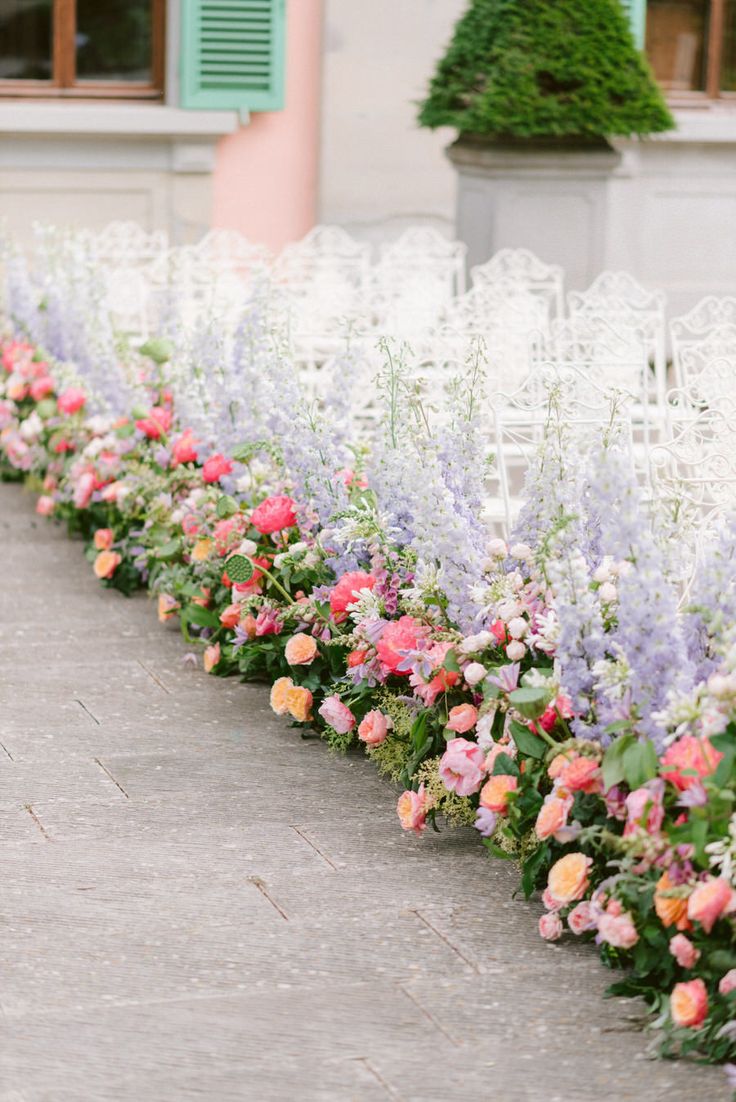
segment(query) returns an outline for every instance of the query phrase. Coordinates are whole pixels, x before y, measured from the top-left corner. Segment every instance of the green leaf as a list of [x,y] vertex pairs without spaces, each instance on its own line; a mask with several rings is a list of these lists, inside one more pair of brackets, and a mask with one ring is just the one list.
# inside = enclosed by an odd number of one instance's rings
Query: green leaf
[[164,561],[170,561],[177,557],[181,551],[181,541],[178,539],[172,539],[161,545],[156,547],[153,553],[155,558]]
[[544,866],[549,854],[549,846],[546,844],[542,844],[526,859],[522,865],[522,874],[521,885],[525,898],[528,899],[534,890],[538,875]]
[[545,755],[547,748],[547,744],[527,727],[515,721],[511,721],[510,728],[512,736],[517,747],[520,752],[530,757],[537,759],[542,759]]
[[235,514],[238,510],[238,504],[234,498],[228,495],[223,495],[218,500],[216,506],[216,513],[219,518],[225,519]]
[[724,755],[715,772],[713,780],[718,787],[725,787],[732,778],[736,756],[736,740],[731,732],[727,731],[719,735],[712,736],[710,740],[713,746]]
[[174,350],[171,342],[164,338],[149,338],[139,349],[140,354],[147,357],[158,364],[162,364],[170,360]]
[[231,581],[235,583],[240,584],[250,581],[254,574],[255,570],[253,563],[248,557],[240,554],[234,554],[227,559],[225,563],[225,569]]
[[623,755],[623,768],[624,778],[631,789],[639,788],[649,780],[654,778],[657,773],[658,760],[655,747],[649,739],[632,741],[625,749]]
[[604,786],[607,791],[624,780],[625,773],[624,768],[624,754],[632,742],[634,736],[624,735],[612,742],[605,752],[602,764],[602,770]]
[[546,708],[549,697],[547,689],[524,687],[515,690],[509,694],[509,702],[527,719],[535,719],[542,715]]
[[196,604],[192,604],[182,611],[182,619],[186,620],[187,624],[194,624],[201,627],[206,627],[215,628],[219,626],[219,619],[216,613],[208,609]]
[[505,753],[501,753],[496,758],[494,764],[493,775],[508,775],[520,777],[520,771],[515,761]]
[[453,649],[448,651],[448,652],[443,663],[443,668],[448,671],[453,672],[460,672],[460,666],[457,659],[456,651]]
[[55,415],[57,408],[55,399],[47,397],[39,401],[36,406],[36,409],[39,415],[43,420]]

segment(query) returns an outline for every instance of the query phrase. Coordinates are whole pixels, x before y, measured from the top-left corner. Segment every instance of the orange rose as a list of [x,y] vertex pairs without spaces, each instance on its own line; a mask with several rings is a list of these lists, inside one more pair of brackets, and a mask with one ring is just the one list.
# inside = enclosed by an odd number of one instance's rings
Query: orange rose
[[698,978],[693,980],[676,984],[670,996],[670,1011],[675,1026],[696,1028],[704,1021],[708,1013],[708,1001],[707,990],[703,980]]
[[318,654],[318,648],[316,642],[312,636],[300,632],[292,636],[288,641],[285,648],[285,658],[289,665],[310,665]]
[[480,805],[490,811],[503,814],[507,811],[509,794],[517,789],[518,781],[516,776],[500,774],[489,778],[483,786],[480,792]]
[[272,685],[270,696],[270,704],[273,711],[278,715],[282,716],[288,714],[289,710],[288,701],[288,693],[294,687],[292,679],[288,677],[281,677]]
[[654,903],[655,911],[664,927],[674,926],[681,931],[692,929],[692,925],[688,918],[688,902],[687,898],[670,894],[676,886],[669,876],[667,871],[658,880],[654,896]]
[[574,852],[559,859],[550,869],[548,877],[548,889],[551,896],[557,903],[566,904],[581,899],[589,885],[589,871],[592,864],[592,859],[579,852]]
[[308,722],[311,718],[311,711],[313,700],[312,693],[307,689],[301,686],[294,686],[287,691],[287,704],[289,713],[293,718],[299,722]]
[[100,579],[107,579],[112,576],[122,560],[121,555],[117,552],[106,550],[102,550],[96,557],[93,567],[96,577]]
[[212,540],[208,538],[202,538],[197,541],[192,550],[191,555],[192,559],[197,562],[205,561],[210,555],[214,545]]
[[95,531],[93,539],[95,549],[99,551],[109,550],[113,542],[113,531],[109,528],[102,528]]

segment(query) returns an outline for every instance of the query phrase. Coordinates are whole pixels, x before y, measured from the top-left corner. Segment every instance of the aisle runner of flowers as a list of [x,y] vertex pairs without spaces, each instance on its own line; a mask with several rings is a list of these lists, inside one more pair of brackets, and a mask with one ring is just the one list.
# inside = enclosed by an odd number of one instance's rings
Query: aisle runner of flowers
[[451,387],[440,419],[423,409],[401,359],[388,348],[375,396],[383,405],[382,435],[370,452],[351,446],[338,405],[323,413],[305,403],[288,362],[250,336],[237,403],[231,394],[208,438],[183,390],[172,396],[178,373],[163,342],[153,342],[125,363],[127,413],[77,373],[8,330],[1,346],[0,457],[3,478],[23,480],[38,493],[37,512],[58,518],[83,537],[95,576],[126,593],[145,586],[156,596],[160,621],[178,617],[186,641],[201,650],[206,672],[269,681],[272,708],[308,736],[317,733],[336,751],[360,744],[382,774],[405,789],[397,802],[400,825],[418,835],[441,824],[473,824],[490,854],[518,861],[524,895],[540,890],[546,910],[538,930],[549,941],[570,936],[595,941],[605,964],[621,971],[613,992],[644,995],[656,1016],[662,1052],[726,1062],[736,1051],[736,773],[736,523],[725,524],[700,561],[687,602],[678,609],[677,538],[651,519],[616,431],[586,439],[570,434],[559,397],[551,392],[548,432],[527,480],[526,502],[511,543],[489,538],[480,518],[485,473],[479,423],[484,372],[477,356]]

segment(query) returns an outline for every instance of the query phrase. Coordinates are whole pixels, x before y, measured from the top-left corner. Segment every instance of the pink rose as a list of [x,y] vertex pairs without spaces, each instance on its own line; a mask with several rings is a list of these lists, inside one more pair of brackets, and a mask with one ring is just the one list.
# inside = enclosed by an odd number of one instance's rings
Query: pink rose
[[643,828],[648,834],[656,834],[660,830],[664,816],[663,800],[665,787],[664,782],[661,778],[656,778],[645,785],[633,791],[626,797],[625,802],[628,817],[623,836],[627,836]]
[[335,585],[330,595],[330,609],[336,620],[346,619],[348,606],[357,600],[361,589],[372,590],[376,583],[376,578],[371,574],[361,571],[345,573]]
[[481,786],[484,775],[484,753],[477,744],[461,738],[456,738],[448,742],[446,750],[441,759],[439,767],[439,774],[446,788],[462,796],[467,796],[478,791]]
[[736,969],[731,969],[720,979],[718,987],[719,993],[725,996],[736,990]]
[[114,538],[113,531],[109,528],[100,528],[95,531],[93,537],[94,548],[99,551],[109,550],[113,544]]
[[556,910],[543,915],[540,917],[538,926],[541,937],[549,941],[558,940],[562,934],[563,930],[562,920]]
[[569,913],[567,917],[568,926],[575,935],[579,936],[586,932],[596,929],[596,922],[593,911],[593,907],[589,901],[583,900],[576,905]]
[[174,443],[171,450],[171,466],[174,467],[178,465],[196,461],[198,457],[197,444],[193,437],[191,430],[186,430]]
[[669,951],[675,958],[680,966],[684,968],[692,968],[702,954],[683,933],[678,933],[669,941]]
[[91,472],[84,472],[77,481],[74,491],[74,504],[77,509],[84,509],[88,506],[95,488],[95,475]]
[[546,909],[552,911],[559,911],[563,905],[551,895],[549,888],[545,888],[542,894],[542,902]]
[[205,483],[214,483],[220,481],[222,477],[232,472],[233,468],[233,461],[219,453],[207,459],[202,468],[202,478]]
[[426,828],[426,816],[431,804],[426,794],[424,783],[415,791],[407,790],[400,796],[397,805],[397,811],[402,827],[405,831],[413,831],[420,835]]
[[698,884],[688,899],[687,914],[690,921],[698,921],[703,927],[706,933],[710,933],[715,922],[723,915],[731,912],[734,908],[735,894],[729,882],[722,878],[711,878]]
[[585,793],[596,793],[602,791],[602,777],[598,762],[591,758],[579,756],[575,758],[563,768],[559,776],[560,785],[570,792],[581,791]]
[[296,526],[296,505],[292,498],[286,495],[277,495],[266,499],[255,509],[251,517],[251,523],[262,535],[270,534]]
[[401,675],[406,675],[410,672],[398,668],[404,660],[404,655],[400,652],[417,650],[426,636],[426,631],[421,624],[410,616],[405,615],[387,624],[376,647],[377,655],[384,668],[385,672]]
[[616,948],[627,950],[632,948],[638,941],[639,937],[631,915],[627,912],[616,913],[617,908],[613,911],[607,911],[600,915],[597,921],[598,934],[603,941]]
[[365,715],[358,728],[358,738],[368,745],[376,745],[382,743],[387,736],[388,731],[393,724],[391,719],[379,710],[372,710]]
[[135,422],[137,428],[144,433],[147,438],[157,440],[162,436],[169,432],[173,418],[171,411],[161,407],[153,407],[146,418],[140,419]]
[[333,694],[325,699],[318,711],[323,720],[339,734],[344,734],[348,732],[355,726],[356,720],[349,708],[343,704],[337,694]]
[[67,415],[71,415],[78,411],[85,405],[87,398],[85,391],[80,388],[70,387],[60,393],[57,399],[57,406],[60,412]]
[[471,730],[476,724],[478,717],[478,710],[473,706],[469,704],[462,704],[452,708],[450,711],[447,726],[449,730],[459,734],[464,734]]
[[698,738],[692,735],[685,735],[671,745],[661,759],[662,775],[680,791],[684,791],[700,780],[714,773],[723,757],[723,753],[715,749],[707,738]]
[[34,401],[38,402],[45,397],[54,391],[55,387],[53,379],[48,376],[42,376],[34,381],[31,385],[30,390],[31,396]]
[[47,495],[41,495],[37,501],[35,509],[36,513],[42,516],[48,516],[52,514],[55,508],[55,502],[53,498]]

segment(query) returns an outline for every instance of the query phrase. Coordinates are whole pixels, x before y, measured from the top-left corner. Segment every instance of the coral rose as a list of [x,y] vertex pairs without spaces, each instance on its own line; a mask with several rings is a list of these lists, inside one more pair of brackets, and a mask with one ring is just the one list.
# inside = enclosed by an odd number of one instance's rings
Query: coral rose
[[219,615],[220,622],[225,628],[233,629],[239,624],[242,611],[240,605],[236,604],[231,604]]
[[580,791],[586,793],[596,793],[602,791],[602,777],[598,762],[591,758],[581,756],[576,758],[567,764],[561,771],[559,775],[559,783],[570,792]]
[[688,902],[687,898],[672,893],[678,888],[666,870],[657,883],[653,899],[655,911],[664,927],[674,926],[681,931],[691,929],[691,923],[688,917]]
[[231,473],[233,469],[233,461],[218,453],[207,459],[202,468],[202,477],[204,482],[208,484],[220,481],[223,476]]
[[483,786],[480,793],[480,805],[497,814],[505,813],[508,808],[509,794],[516,791],[518,786],[518,779],[513,775],[499,774],[489,778]]
[[571,796],[563,798],[553,795],[546,799],[538,814],[535,826],[536,835],[541,841],[554,836],[566,826],[569,814],[574,802]]
[[589,883],[589,871],[593,860],[580,852],[575,852],[566,855],[558,860],[549,871],[548,880],[548,888],[552,897],[561,904],[567,904],[578,900],[584,895]]
[[542,915],[539,920],[538,927],[541,937],[549,941],[558,940],[562,934],[563,930],[562,920],[557,912],[555,911]]
[[198,457],[197,442],[194,438],[190,430],[186,430],[173,444],[171,451],[171,466],[175,467],[181,464],[192,462],[196,462]]
[[469,704],[462,704],[452,708],[450,711],[447,725],[448,729],[459,734],[464,734],[471,730],[476,724],[478,717],[478,710],[473,706]]
[[273,683],[270,694],[270,705],[275,714],[282,716],[288,714],[289,710],[288,696],[289,692],[294,686],[292,679],[288,677],[280,677]]
[[402,828],[406,831],[413,831],[419,835],[426,829],[426,815],[430,804],[425,792],[425,787],[422,783],[417,791],[406,790],[399,798],[397,805],[397,812]]
[[365,715],[358,727],[358,738],[368,745],[378,745],[384,741],[393,722],[390,717],[378,710],[372,710]]
[[698,738],[692,735],[685,735],[671,745],[661,759],[662,775],[680,791],[684,791],[700,780],[714,773],[723,757],[723,753],[715,749],[707,738]]
[[42,516],[49,516],[54,512],[55,506],[55,501],[51,496],[45,495],[41,495],[37,500],[35,509],[36,513]]
[[404,655],[400,652],[416,650],[427,633],[420,623],[407,615],[403,615],[398,620],[388,623],[376,647],[378,657],[386,672],[402,675],[407,675],[409,670],[398,670],[404,659]]
[[206,647],[203,659],[203,663],[205,672],[210,673],[219,662],[221,657],[220,644],[216,643]]
[[309,690],[302,686],[293,686],[288,690],[287,697],[288,710],[290,715],[299,722],[308,722],[311,718],[311,713],[313,701],[313,695]]
[[333,694],[325,699],[318,711],[327,724],[340,734],[344,734],[348,732],[355,726],[356,720],[350,709],[342,703],[338,694]]
[[361,590],[367,589],[372,590],[376,583],[376,578],[371,574],[360,571],[345,573],[338,581],[330,593],[330,608],[335,620],[339,622],[347,617],[348,605],[353,604],[358,598]]
[[251,516],[251,523],[261,534],[265,535],[296,526],[296,505],[292,498],[286,495],[277,495],[266,499],[255,509]]
[[287,641],[285,649],[285,656],[286,660],[289,665],[310,665],[314,660],[318,653],[318,649],[317,644],[313,637],[303,633],[296,633]]
[[94,546],[97,551],[109,550],[113,542],[113,531],[109,528],[102,528],[96,530],[93,537]]
[[478,791],[483,781],[485,756],[482,750],[477,744],[461,738],[457,738],[449,741],[439,764],[439,774],[446,788],[455,792],[460,796],[467,796]]
[[103,550],[96,556],[93,567],[94,572],[97,578],[102,579],[109,579],[123,560],[119,553],[108,550]]
[[680,966],[684,968],[692,968],[700,957],[701,953],[684,934],[678,933],[669,941],[669,951],[675,958]]
[[687,916],[692,921],[698,921],[703,927],[706,933],[710,933],[716,921],[723,915],[734,909],[734,893],[728,880],[722,878],[711,878],[698,884],[687,901]]
[[698,978],[690,981],[676,984],[670,996],[670,1011],[673,1022],[676,1026],[683,1027],[696,1028],[706,1019],[708,1012],[708,1000],[707,991],[703,980]]

